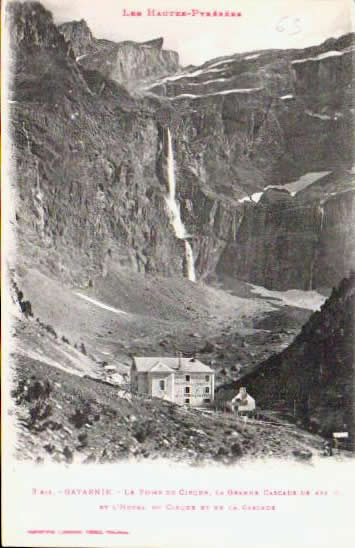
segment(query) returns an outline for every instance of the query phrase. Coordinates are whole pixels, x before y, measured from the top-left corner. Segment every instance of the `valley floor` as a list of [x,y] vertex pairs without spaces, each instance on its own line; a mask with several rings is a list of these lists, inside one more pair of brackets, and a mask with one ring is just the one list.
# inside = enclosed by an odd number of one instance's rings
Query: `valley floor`
[[[194,355],[215,369],[218,385],[237,380],[241,371],[252,369],[261,361],[288,345],[308,318],[314,305],[314,292],[303,292],[303,306],[292,306],[280,298],[277,292],[266,292],[266,296],[255,293],[255,286],[240,282],[232,286],[212,287],[202,283],[192,283],[186,280],[148,276],[122,271],[111,272],[106,278],[96,279],[93,288],[69,288],[32,268],[20,277],[18,284],[32,308],[33,316],[54,331],[59,341],[52,340],[42,345],[42,359],[53,360],[53,345],[57,346],[55,353],[75,354],[77,350],[84,349],[85,355],[79,352],[80,361],[86,364],[79,366],[76,355],[72,367],[103,373],[102,365],[115,366],[119,375],[128,375],[131,363],[130,354],[141,356],[173,356],[180,352],[187,356]],[[22,328],[18,339],[20,347],[22,340],[27,339],[22,348],[25,355],[38,358],[38,346],[41,338],[27,326]],[[67,346],[59,344],[60,340],[68,341]]]

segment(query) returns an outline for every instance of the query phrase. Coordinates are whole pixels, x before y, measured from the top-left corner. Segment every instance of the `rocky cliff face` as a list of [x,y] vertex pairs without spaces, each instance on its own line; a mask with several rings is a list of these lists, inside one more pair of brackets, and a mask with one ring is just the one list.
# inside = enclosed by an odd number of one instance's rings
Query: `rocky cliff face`
[[[188,126],[189,136],[202,138],[211,137],[211,126],[214,131],[214,158],[208,146],[203,152],[203,160],[207,181],[221,190],[222,183],[237,190],[246,175],[242,167],[248,170],[247,188],[252,188],[252,183],[261,187],[271,184],[284,184],[309,171],[319,171],[333,169],[338,166],[348,167],[352,165],[352,148],[351,144],[352,128],[352,36],[349,35],[331,44],[303,50],[276,50],[257,52],[253,54],[241,54],[207,63],[202,67],[165,78],[150,87],[150,92],[167,98],[173,109],[190,109],[193,113]],[[220,154],[228,156],[228,169],[217,182],[209,163],[217,162]]]
[[115,43],[108,40],[102,40],[94,38],[85,21],[65,23],[59,26],[59,30],[67,41],[71,43],[78,63],[87,70],[98,70],[105,78],[109,78],[125,86],[132,91],[136,88],[137,84],[150,79],[164,75],[171,74],[177,71],[179,67],[179,58],[176,52],[163,49],[163,39],[161,38],[141,43],[137,43],[130,41]]
[[[94,38],[84,21],[55,26],[49,13],[38,3],[9,4],[7,18],[11,26],[11,49],[16,55],[11,100],[11,121],[15,145],[17,204],[16,219],[23,261],[42,263],[42,267],[67,280],[85,282],[116,264],[142,271],[182,276],[185,268],[183,242],[176,238],[167,214],[164,133],[170,128],[174,158],[177,192],[182,219],[191,240],[198,277],[215,276],[215,271],[273,288],[334,286],[353,261],[352,205],[354,196],[352,131],[353,113],[351,98],[352,35],[303,50],[252,52],[215,60],[195,69],[179,70],[177,54],[163,50],[161,39],[139,44],[132,42],[115,43]],[[330,179],[320,179],[294,195],[285,190],[310,172],[327,172]],[[253,194],[265,192],[258,203],[253,202]],[[265,188],[278,184],[279,190]]]
[[[84,55],[88,55],[97,51],[100,47],[100,41],[96,40],[90,30],[86,22],[83,20],[61,24],[58,28],[60,32],[68,43],[70,43],[74,53],[75,58],[77,59]],[[111,44],[107,40],[107,48]]]
[[61,54],[66,53],[72,49],[70,44],[66,43],[64,37],[59,35],[58,31],[53,22],[52,14],[47,10],[38,2],[31,2],[23,4],[15,2],[8,5],[5,18],[5,22],[8,26],[11,45],[20,50],[24,46],[27,50],[34,50],[37,48],[42,48],[46,49],[53,48],[57,48]]
[[337,172],[325,177],[293,196],[286,189],[270,188],[264,192],[258,203],[244,202],[244,212],[236,238],[228,243],[220,257],[217,267],[217,272],[275,289],[287,289],[295,286],[306,290],[322,287],[330,287],[335,285],[340,272],[349,273],[355,262],[354,240],[355,236],[353,219],[355,202],[354,176],[347,172]]
[[355,276],[353,272],[350,277],[343,280],[318,312],[314,313],[291,345],[281,353],[267,360],[253,373],[245,377],[242,382],[256,398],[260,406],[273,406],[277,408],[286,404],[309,427],[328,435],[335,431],[350,431],[354,443],[354,416],[353,412],[354,370],[353,356],[355,295]]

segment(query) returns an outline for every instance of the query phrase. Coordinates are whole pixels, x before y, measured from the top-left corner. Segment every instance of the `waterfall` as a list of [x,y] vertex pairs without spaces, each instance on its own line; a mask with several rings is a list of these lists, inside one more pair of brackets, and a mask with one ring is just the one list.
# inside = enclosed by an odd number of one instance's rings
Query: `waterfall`
[[168,137],[167,164],[168,186],[168,196],[165,197],[169,212],[170,213],[171,223],[174,229],[175,234],[178,239],[185,239],[187,236],[186,232],[185,227],[181,219],[180,212],[180,208],[179,204],[176,199],[176,183],[173,151],[171,135],[168,127],[167,133]]
[[194,265],[194,261],[192,247],[189,241],[185,239],[185,254],[187,269],[188,278],[189,280],[194,282],[196,281],[196,277]]
[[180,205],[176,199],[176,184],[174,160],[174,155],[170,130],[171,129],[167,128],[167,170],[168,190],[168,194],[165,198],[170,217],[170,221],[174,229],[175,234],[177,238],[185,241],[185,255],[187,274],[189,281],[196,281],[193,253],[192,247],[187,238],[189,237],[181,218],[180,209]]

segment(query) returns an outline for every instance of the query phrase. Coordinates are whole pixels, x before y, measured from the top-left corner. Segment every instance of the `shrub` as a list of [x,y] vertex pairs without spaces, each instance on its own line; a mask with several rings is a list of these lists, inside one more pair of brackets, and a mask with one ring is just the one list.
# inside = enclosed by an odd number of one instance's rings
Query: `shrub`
[[43,424],[42,421],[47,418],[52,414],[53,409],[51,405],[47,403],[40,399],[34,406],[29,409],[30,418],[28,424],[29,428],[34,429],[42,429],[46,428],[46,424]]

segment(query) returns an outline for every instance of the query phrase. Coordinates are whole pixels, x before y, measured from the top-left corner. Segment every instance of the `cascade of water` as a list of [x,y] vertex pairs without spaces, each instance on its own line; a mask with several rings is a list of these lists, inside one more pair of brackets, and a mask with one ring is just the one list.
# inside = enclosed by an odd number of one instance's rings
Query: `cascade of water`
[[171,219],[171,223],[174,229],[175,234],[178,239],[185,239],[187,235],[186,232],[185,227],[181,219],[180,210],[179,204],[176,199],[176,183],[173,151],[171,135],[169,128],[168,127],[167,134],[168,141],[167,158],[167,166],[168,188],[168,194],[165,198],[167,204]]
[[165,199],[170,216],[170,220],[177,238],[185,241],[185,256],[187,268],[187,273],[189,281],[196,281],[193,253],[191,243],[187,240],[188,236],[186,230],[181,218],[180,210],[180,206],[176,198],[176,184],[174,160],[174,155],[170,130],[168,127],[167,132],[167,168],[168,190],[168,194]]
[[169,197],[171,200],[175,200],[176,188],[175,168],[174,163],[174,155],[172,143],[171,133],[169,127],[167,130],[168,149],[167,154],[168,177],[169,193]]
[[194,263],[193,253],[191,245],[189,241],[185,239],[185,253],[187,269],[188,279],[195,282],[196,281],[196,277]]

